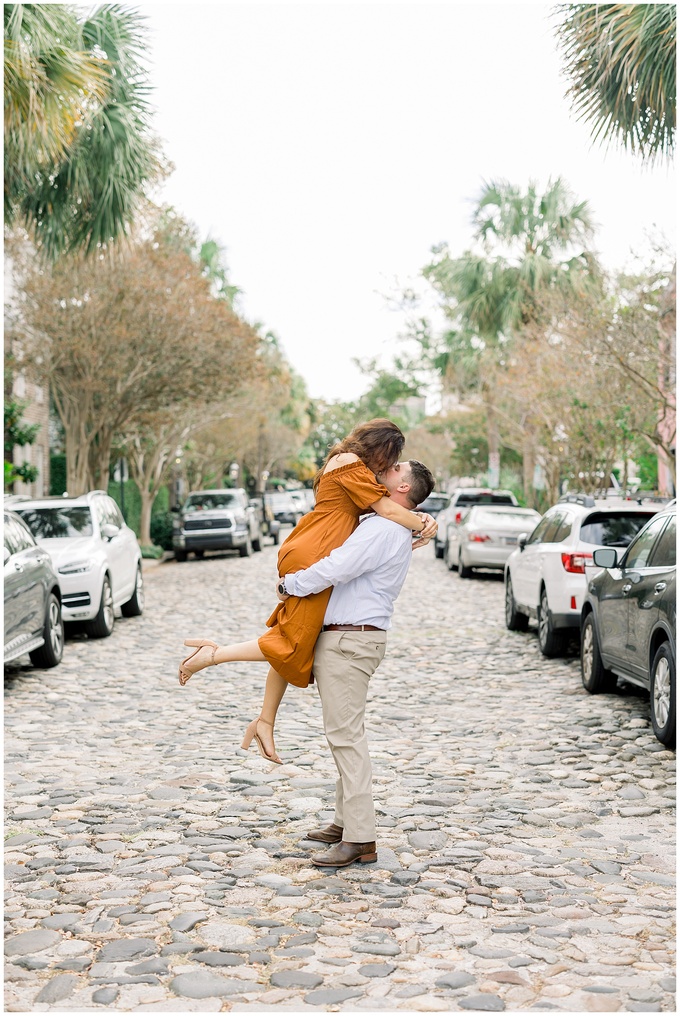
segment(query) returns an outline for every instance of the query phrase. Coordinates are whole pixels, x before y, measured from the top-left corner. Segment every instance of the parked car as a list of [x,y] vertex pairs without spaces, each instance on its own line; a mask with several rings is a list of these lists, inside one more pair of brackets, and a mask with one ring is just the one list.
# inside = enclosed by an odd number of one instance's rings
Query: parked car
[[177,509],[177,516],[173,525],[173,546],[175,559],[180,562],[186,561],[188,554],[192,551],[198,559],[203,557],[206,550],[238,549],[241,557],[247,557],[262,549],[261,517],[243,488],[226,488],[190,492],[183,506]]
[[281,523],[295,526],[306,512],[301,504],[293,498],[289,492],[282,491],[269,493],[265,495],[265,502],[272,509],[275,519]]
[[518,506],[517,499],[511,491],[503,490],[494,490],[483,488],[456,488],[451,492],[449,504],[441,509],[437,521],[439,525],[433,541],[435,557],[443,559],[446,548],[446,535],[449,522],[459,523],[464,513],[473,505],[477,504]]
[[642,528],[626,550],[611,548],[594,550],[593,559],[594,566],[603,569],[590,578],[581,614],[581,674],[584,687],[591,693],[614,691],[619,676],[649,691],[652,727],[659,741],[670,747],[675,744],[676,548],[676,526],[675,507],[661,511]]
[[140,548],[134,532],[124,521],[116,502],[104,491],[93,491],[76,498],[48,498],[21,502],[14,508],[26,523],[40,546],[49,552],[58,575],[62,593],[62,614],[65,622],[83,622],[84,631],[92,638],[108,637],[114,629],[115,608],[120,607],[122,614],[127,617],[142,615],[144,604],[144,595]]
[[437,518],[441,511],[448,507],[450,500],[449,495],[443,492],[438,492],[434,491],[414,510],[418,511],[422,511],[430,514],[433,518]]
[[488,568],[502,571],[509,556],[517,545],[518,536],[540,521],[541,515],[532,509],[499,505],[475,505],[464,514],[459,523],[448,522],[445,546],[445,562],[450,570],[458,570],[459,576],[464,579],[471,578],[474,568]]
[[264,537],[268,536],[271,537],[274,545],[278,545],[281,523],[274,518],[273,512],[270,506],[266,504],[262,495],[258,495],[249,499],[249,504],[255,512],[257,518],[261,536]]
[[62,660],[64,641],[60,584],[49,553],[38,546],[31,532],[23,520],[14,511],[4,510],[4,661],[5,665],[27,653],[35,667],[50,668],[58,665]]
[[579,629],[586,588],[586,566],[591,564],[594,549],[605,547],[626,548],[644,524],[661,508],[659,504],[640,505],[624,501],[615,504],[609,501],[595,502],[594,498],[584,495],[565,495],[548,510],[530,535],[519,535],[517,549],[509,556],[505,569],[505,623],[510,630],[526,631],[531,617],[537,620],[539,648],[546,657],[558,656],[565,651],[570,634]]

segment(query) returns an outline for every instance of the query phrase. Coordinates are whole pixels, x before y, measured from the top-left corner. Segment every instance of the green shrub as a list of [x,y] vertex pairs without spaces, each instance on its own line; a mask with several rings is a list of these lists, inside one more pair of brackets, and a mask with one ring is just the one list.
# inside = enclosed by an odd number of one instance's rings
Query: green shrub
[[50,495],[60,496],[67,490],[66,479],[66,455],[63,453],[50,455]]
[[165,512],[152,515],[150,527],[151,537],[154,543],[165,550],[172,550],[173,522],[174,517],[173,513],[167,511]]
[[163,555],[164,552],[162,547],[151,545],[142,545],[140,548],[142,558],[149,559],[160,559]]
[[120,482],[109,481],[107,492],[117,503],[128,526],[133,529],[138,537],[140,531],[141,501],[138,488],[132,479],[123,484],[123,498],[121,498],[121,486]]

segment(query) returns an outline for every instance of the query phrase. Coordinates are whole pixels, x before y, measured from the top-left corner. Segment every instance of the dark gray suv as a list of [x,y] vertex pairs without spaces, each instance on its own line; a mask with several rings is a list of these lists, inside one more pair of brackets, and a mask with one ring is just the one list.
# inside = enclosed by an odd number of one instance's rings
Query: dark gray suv
[[675,745],[675,676],[676,610],[675,587],[676,557],[676,516],[674,505],[656,514],[639,532],[626,549],[621,550],[611,547],[593,551],[593,564],[603,569],[590,578],[581,616],[581,671],[584,687],[591,693],[614,691],[618,676],[649,690],[652,726],[658,739],[667,746]]
[[61,589],[48,552],[38,546],[28,527],[15,512],[4,510],[4,664],[8,663],[28,653],[34,666],[45,668],[54,667],[61,662],[64,644],[64,632],[61,609]]

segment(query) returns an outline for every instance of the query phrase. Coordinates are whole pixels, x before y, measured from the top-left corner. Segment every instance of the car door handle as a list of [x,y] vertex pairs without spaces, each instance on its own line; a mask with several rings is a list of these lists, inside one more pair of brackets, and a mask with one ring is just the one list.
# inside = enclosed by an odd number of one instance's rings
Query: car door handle
[[24,570],[24,566],[18,563],[15,563],[14,567],[17,572],[21,572]]
[[655,593],[659,593],[663,592],[666,588],[667,583],[663,582],[658,582],[654,587],[654,591]]
[[622,592],[623,594],[627,594],[632,588],[633,584],[629,582],[622,587]]

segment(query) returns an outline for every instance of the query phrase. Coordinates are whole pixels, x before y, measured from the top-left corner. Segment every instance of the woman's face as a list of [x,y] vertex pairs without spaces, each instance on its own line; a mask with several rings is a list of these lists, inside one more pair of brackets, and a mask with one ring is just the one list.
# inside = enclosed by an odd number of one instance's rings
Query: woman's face
[[377,474],[377,479],[390,491],[395,489],[401,483],[407,469],[408,463],[402,462],[396,462],[384,472]]

